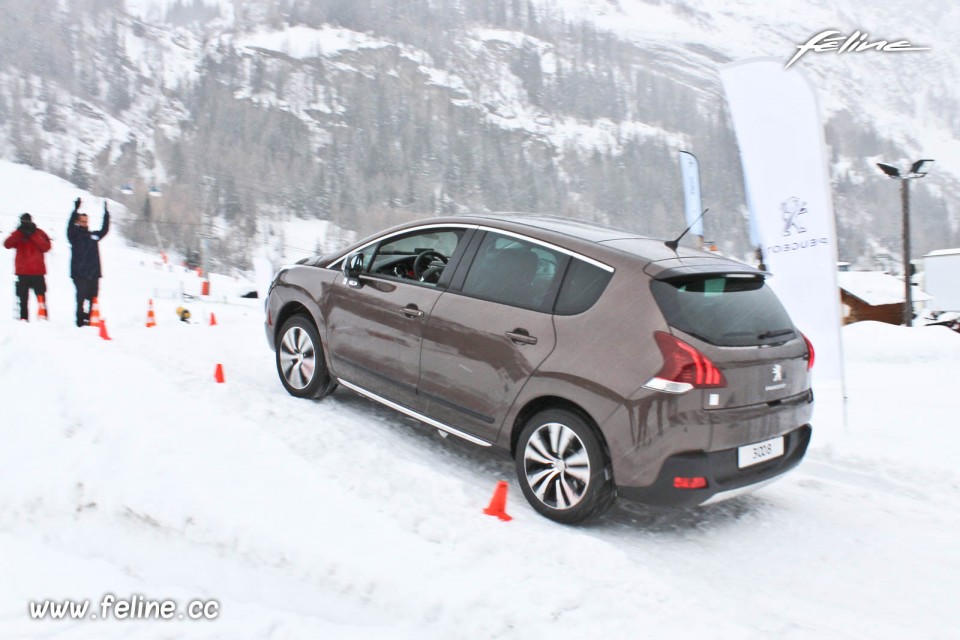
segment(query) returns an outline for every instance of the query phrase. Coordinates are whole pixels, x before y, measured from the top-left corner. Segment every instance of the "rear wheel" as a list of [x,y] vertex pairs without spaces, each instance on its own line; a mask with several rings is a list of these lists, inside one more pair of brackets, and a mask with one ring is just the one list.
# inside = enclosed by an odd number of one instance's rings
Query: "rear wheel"
[[284,387],[293,396],[304,398],[319,398],[329,393],[336,386],[328,372],[320,339],[316,327],[305,315],[294,315],[286,321],[279,332],[275,351],[277,372]]
[[518,478],[525,497],[538,512],[550,519],[567,524],[579,523],[597,517],[611,506],[615,498],[613,481],[600,439],[592,427],[576,413],[563,409],[549,409],[534,415],[523,428],[517,446],[515,459]]

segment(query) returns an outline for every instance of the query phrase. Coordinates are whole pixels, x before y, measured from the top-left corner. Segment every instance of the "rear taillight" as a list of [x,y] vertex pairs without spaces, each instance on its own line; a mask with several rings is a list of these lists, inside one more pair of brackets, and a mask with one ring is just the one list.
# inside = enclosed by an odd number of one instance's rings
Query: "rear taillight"
[[807,370],[811,370],[814,364],[815,355],[814,348],[812,344],[808,338],[801,332],[801,335],[806,345],[808,351],[808,355]]
[[664,363],[658,374],[643,386],[647,388],[672,393],[683,393],[695,388],[712,388],[725,387],[727,383],[722,373],[704,354],[685,342],[665,332],[656,331],[654,337],[663,357]]

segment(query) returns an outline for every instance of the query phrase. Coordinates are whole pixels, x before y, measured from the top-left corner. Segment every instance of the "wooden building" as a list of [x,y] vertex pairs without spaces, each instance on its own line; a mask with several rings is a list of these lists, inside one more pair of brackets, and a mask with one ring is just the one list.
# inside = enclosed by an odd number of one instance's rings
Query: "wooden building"
[[[837,273],[844,324],[868,320],[883,322],[896,325],[901,324],[904,299],[904,284],[902,279],[883,272],[863,271],[842,271]],[[914,303],[929,301],[931,297],[914,285],[911,298]]]

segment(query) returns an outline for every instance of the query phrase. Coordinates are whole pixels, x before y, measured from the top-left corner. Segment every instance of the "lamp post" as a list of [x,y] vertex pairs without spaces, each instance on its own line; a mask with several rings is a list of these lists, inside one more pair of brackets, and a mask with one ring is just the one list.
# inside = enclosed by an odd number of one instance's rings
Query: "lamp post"
[[200,179],[203,185],[204,197],[203,207],[201,210],[200,231],[196,234],[199,239],[200,237],[201,265],[205,278],[209,279],[209,240],[219,238],[211,232],[210,225],[211,221],[208,217],[207,212],[211,198],[210,194],[215,184],[215,179],[209,176],[205,175]]
[[[165,247],[156,222],[157,215],[151,215],[150,221],[157,245],[165,261],[166,259],[166,254]],[[151,186],[148,191],[148,198],[155,198],[159,200],[163,195],[160,189],[155,186]],[[163,210],[162,204],[158,213],[162,214]]]
[[901,181],[902,225],[903,258],[904,270],[905,300],[903,309],[902,322],[905,326],[912,326],[913,311],[911,282],[910,239],[909,180],[925,177],[927,172],[922,171],[923,165],[928,162],[933,162],[933,159],[922,159],[914,162],[907,174],[902,174],[898,168],[882,163],[876,163],[887,177]]

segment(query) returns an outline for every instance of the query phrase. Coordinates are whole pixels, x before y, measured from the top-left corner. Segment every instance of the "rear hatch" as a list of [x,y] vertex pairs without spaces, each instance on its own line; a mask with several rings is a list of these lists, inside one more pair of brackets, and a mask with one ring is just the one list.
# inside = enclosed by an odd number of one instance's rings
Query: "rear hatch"
[[774,403],[808,391],[810,383],[806,342],[773,292],[764,282],[764,274],[752,268],[737,266],[718,273],[721,264],[713,264],[712,268],[684,269],[661,269],[651,284],[652,293],[673,334],[706,356],[722,373],[727,384],[703,389],[703,405],[705,409],[722,409]]

